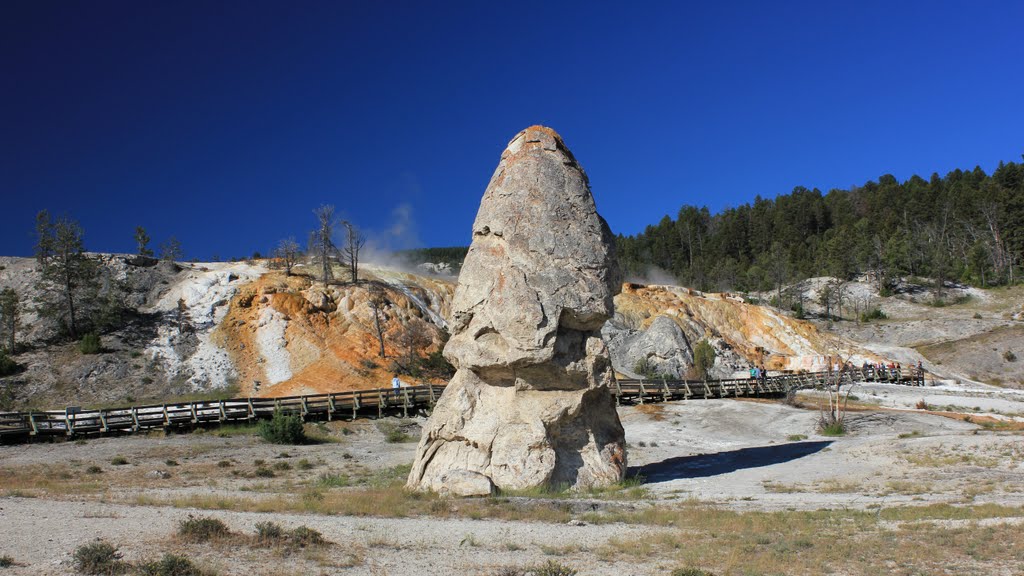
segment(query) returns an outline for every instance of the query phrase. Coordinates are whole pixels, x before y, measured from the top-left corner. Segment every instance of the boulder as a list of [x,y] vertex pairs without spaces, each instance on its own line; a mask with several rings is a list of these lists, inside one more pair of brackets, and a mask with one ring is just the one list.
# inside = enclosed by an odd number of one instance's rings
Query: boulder
[[301,292],[303,296],[313,309],[324,312],[331,312],[335,310],[335,305],[329,293],[323,287],[317,286],[313,286]]
[[556,132],[536,125],[518,134],[509,144],[485,192],[473,228],[473,239],[459,278],[449,323],[452,334],[443,354],[458,369],[425,426],[407,485],[411,488],[474,496],[489,491],[483,477],[497,490],[525,489],[539,486],[585,488],[621,481],[626,469],[624,433],[613,403],[611,361],[599,329],[614,312],[613,299],[621,285],[614,259],[614,239],[605,221],[598,215],[586,175]]
[[646,330],[635,330],[627,328],[614,320],[608,322],[602,329],[602,334],[611,352],[612,363],[616,371],[632,378],[648,377],[636,371],[639,365],[645,362],[649,371],[668,378],[679,378],[684,377],[688,369],[693,366],[693,354],[691,345],[683,331],[675,321],[665,316],[659,316],[654,319]]

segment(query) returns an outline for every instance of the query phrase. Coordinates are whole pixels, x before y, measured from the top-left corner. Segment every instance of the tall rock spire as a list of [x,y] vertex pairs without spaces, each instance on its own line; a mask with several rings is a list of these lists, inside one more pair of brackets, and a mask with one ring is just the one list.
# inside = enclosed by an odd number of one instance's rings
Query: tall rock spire
[[539,486],[584,488],[621,481],[626,468],[624,435],[609,387],[613,377],[608,352],[599,332],[613,312],[613,298],[621,286],[614,260],[614,243],[609,228],[597,212],[586,175],[557,133],[547,127],[533,126],[517,134],[508,145],[482,199],[472,232],[473,240],[461,272],[452,307],[452,336],[443,352],[458,370],[426,423],[407,486],[464,495],[492,493],[495,489],[522,489]]

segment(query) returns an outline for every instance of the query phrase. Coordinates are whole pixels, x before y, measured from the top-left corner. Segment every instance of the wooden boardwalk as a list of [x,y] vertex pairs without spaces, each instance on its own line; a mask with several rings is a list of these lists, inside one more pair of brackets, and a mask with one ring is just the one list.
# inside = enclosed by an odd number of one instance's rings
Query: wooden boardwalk
[[[277,412],[300,415],[305,420],[323,421],[394,416],[406,417],[430,410],[444,390],[444,386],[426,384],[401,388],[397,393],[389,388],[276,398],[240,398],[215,401],[197,401],[102,409],[86,409],[68,408],[63,410],[31,412],[0,412],[0,443],[21,442],[35,437],[100,435],[111,433],[128,433],[156,429],[171,430],[226,423],[241,423],[270,418]],[[759,381],[748,378],[715,380],[616,380],[613,389],[617,404],[639,404],[678,400],[742,397],[779,397],[794,389],[820,388],[832,377],[828,372],[772,376]],[[843,373],[844,382],[854,383],[867,380],[860,370]],[[918,384],[917,379],[901,379],[895,383]]]

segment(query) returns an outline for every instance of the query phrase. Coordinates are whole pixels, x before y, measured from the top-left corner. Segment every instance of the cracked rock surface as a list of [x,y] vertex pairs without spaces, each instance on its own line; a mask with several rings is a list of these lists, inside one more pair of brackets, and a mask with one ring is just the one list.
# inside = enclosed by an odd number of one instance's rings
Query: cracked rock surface
[[598,215],[585,173],[556,132],[548,128],[533,125],[511,140],[484,194],[474,225],[472,243],[460,274],[451,312],[452,336],[443,352],[458,370],[425,426],[407,486],[468,496],[543,486],[585,488],[621,481],[626,468],[624,436],[611,393],[612,371],[608,350],[601,337],[600,328],[614,313],[613,298],[622,285],[614,264],[613,237],[605,221]]

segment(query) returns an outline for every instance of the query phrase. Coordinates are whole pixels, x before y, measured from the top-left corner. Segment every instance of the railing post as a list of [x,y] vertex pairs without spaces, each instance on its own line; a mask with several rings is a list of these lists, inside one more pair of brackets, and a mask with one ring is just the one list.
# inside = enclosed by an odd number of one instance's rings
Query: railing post
[[327,417],[328,421],[332,421],[332,416],[335,409],[334,395],[332,394],[328,396]]
[[190,402],[191,419],[192,423],[197,423],[198,421],[197,413],[196,402],[192,402],[191,404]]
[[616,406],[621,406],[621,399],[622,393],[621,386],[616,376],[613,373],[613,380],[615,384],[615,390],[616,388],[615,394]]
[[300,399],[300,417],[304,422],[308,412],[307,398],[304,394]]
[[99,416],[101,424],[101,430],[99,430],[103,433],[106,433],[108,431],[107,422],[102,410],[99,410]]
[[220,421],[222,422],[227,420],[226,414],[225,401],[220,399],[219,403]]
[[403,417],[408,419],[408,408],[410,404],[409,392],[408,387],[403,389]]
[[247,404],[248,412],[247,419],[255,419],[255,412],[253,403],[251,395],[247,399]]
[[640,379],[639,388],[639,400],[641,405],[645,403],[644,400],[645,391],[644,382],[642,378]]
[[383,396],[383,392],[378,388],[378,418],[382,417],[383,411],[383,406],[385,401]]
[[29,422],[31,429],[31,435],[37,435],[38,431],[37,426],[34,419],[34,414],[30,411],[28,415]]
[[140,427],[139,424],[137,408],[133,406],[131,413],[134,425],[134,431],[138,431]]

